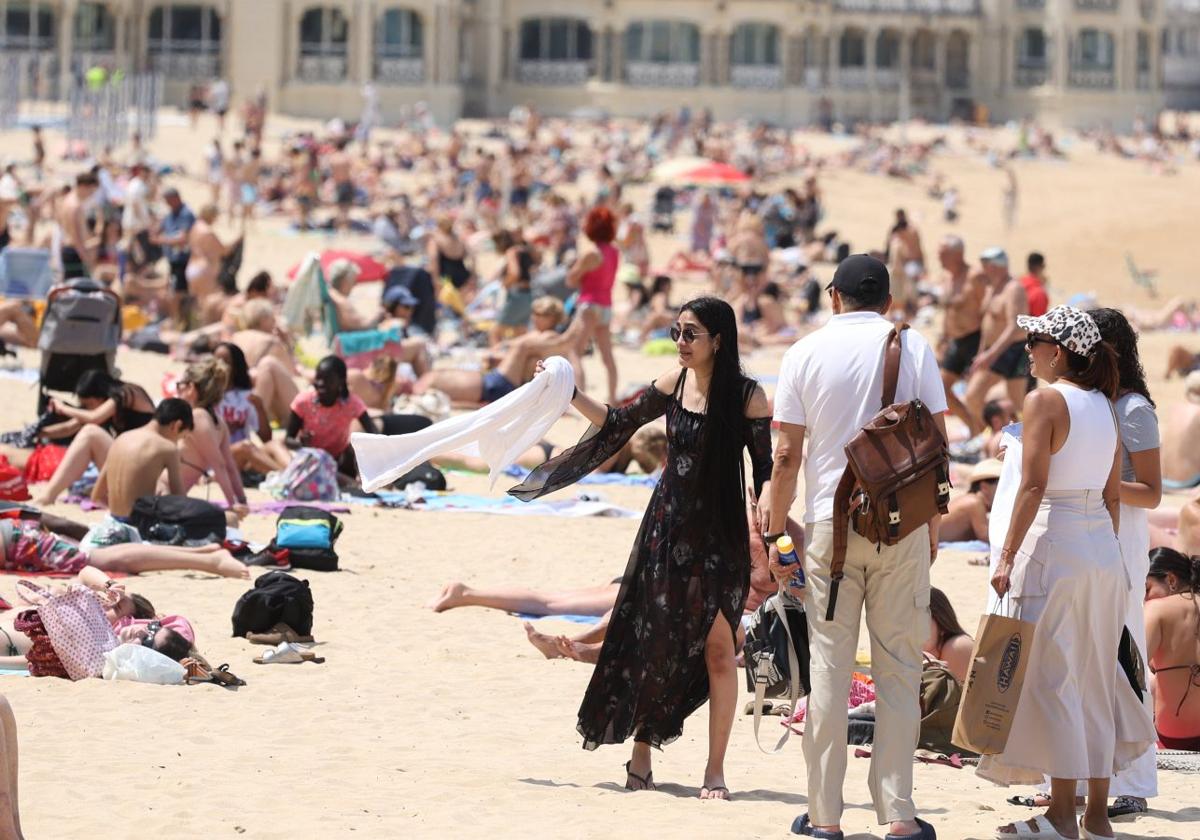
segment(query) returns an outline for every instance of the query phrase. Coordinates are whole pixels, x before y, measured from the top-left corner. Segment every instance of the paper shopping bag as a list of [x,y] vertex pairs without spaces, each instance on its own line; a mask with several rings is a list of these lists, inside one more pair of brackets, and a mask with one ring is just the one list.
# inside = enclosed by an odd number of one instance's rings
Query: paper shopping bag
[[1020,697],[1034,632],[1034,623],[993,614],[987,614],[981,617],[972,655],[972,661],[955,721],[952,739],[954,745],[982,755],[1000,754],[1005,748]]

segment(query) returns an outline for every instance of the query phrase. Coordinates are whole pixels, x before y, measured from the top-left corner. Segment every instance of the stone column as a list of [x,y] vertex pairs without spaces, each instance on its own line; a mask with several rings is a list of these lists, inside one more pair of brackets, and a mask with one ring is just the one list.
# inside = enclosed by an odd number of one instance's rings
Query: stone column
[[731,76],[731,50],[730,33],[722,31],[713,32],[713,53],[715,57],[716,74],[713,83],[717,86],[726,86],[730,84]]
[[592,56],[588,70],[588,80],[604,80],[606,76],[606,65],[607,53],[605,47],[605,30],[593,25],[590,29],[592,49]]
[[65,98],[71,87],[73,76],[71,69],[72,57],[75,51],[74,43],[75,19],[77,8],[76,0],[67,0],[62,9],[62,16],[59,23],[58,44],[59,79],[59,90],[60,98]]
[[114,51],[117,65],[128,73],[132,73],[135,69],[130,59],[131,53],[133,52],[129,30],[130,14],[126,9],[116,9],[114,13],[115,26],[114,39]]
[[355,80],[362,84],[373,79],[375,75],[375,51],[376,47],[374,35],[375,21],[375,10],[373,0],[359,0],[354,11],[355,17],[353,22],[354,34],[352,41],[352,54]]
[[705,31],[701,33],[700,42],[698,83],[701,87],[711,85],[715,80],[714,43],[715,33]]
[[827,47],[826,46],[827,86],[836,89],[840,87],[840,49],[841,27],[833,27],[826,37]]
[[899,90],[898,117],[901,123],[906,123],[912,117],[911,55],[911,48],[913,33],[906,30],[901,30],[900,36],[898,60]]
[[454,84],[458,82],[459,76],[459,60],[461,9],[455,4],[448,7],[444,18],[443,35],[443,54],[442,58],[443,68],[443,82],[447,84]]
[[878,91],[877,74],[877,46],[879,33],[879,29],[865,29],[864,34],[864,57],[868,88],[873,92]]
[[626,80],[625,57],[625,28],[614,28],[612,35],[612,48],[610,54],[612,83],[623,84]]

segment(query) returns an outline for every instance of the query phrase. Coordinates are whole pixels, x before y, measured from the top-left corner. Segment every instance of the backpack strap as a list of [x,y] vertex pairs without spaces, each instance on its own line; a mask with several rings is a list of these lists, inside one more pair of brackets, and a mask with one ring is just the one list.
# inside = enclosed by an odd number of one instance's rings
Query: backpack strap
[[850,499],[856,480],[854,473],[848,464],[835,491],[833,521],[833,551],[830,570],[831,582],[828,605],[825,617],[826,622],[833,619],[840,582],[844,576],[843,572],[847,550],[850,510]]
[[[789,699],[791,711],[794,716],[798,702],[803,692],[800,674],[800,666],[786,613],[781,601],[783,588],[781,584],[780,593],[769,597],[765,603],[777,614],[786,633],[789,665]],[[772,755],[780,753],[792,733],[791,727],[785,725],[783,734],[772,750],[765,749],[761,743],[759,732],[764,707],[767,682],[766,675],[760,675],[755,684],[755,697],[753,703],[753,725],[756,743],[763,753]]]
[[900,323],[895,325],[892,331],[888,334],[885,345],[883,359],[884,377],[882,395],[881,408],[885,409],[894,403],[896,394],[900,366],[902,346],[901,334],[909,328],[907,323]]

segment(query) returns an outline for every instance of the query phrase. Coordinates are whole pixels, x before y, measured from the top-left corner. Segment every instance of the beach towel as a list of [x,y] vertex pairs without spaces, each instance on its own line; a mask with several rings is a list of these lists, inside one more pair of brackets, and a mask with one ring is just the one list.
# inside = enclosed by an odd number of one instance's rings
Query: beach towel
[[524,503],[509,497],[498,497],[453,493],[428,493],[416,498],[405,492],[383,491],[376,494],[378,499],[367,497],[350,497],[349,501],[370,504],[382,503],[386,506],[424,511],[479,513],[513,516],[553,516],[569,518],[601,516],[621,518],[638,518],[642,513],[609,503],[601,499],[583,494],[573,499],[540,500],[532,503]]
[[388,485],[417,465],[439,455],[457,452],[482,458],[489,465],[489,477],[492,487],[503,469],[543,438],[546,432],[567,410],[574,390],[574,373],[566,359],[556,356],[545,359],[545,372],[503,397],[476,411],[448,419],[411,434],[392,436],[354,433],[351,439],[365,492],[372,492]]
[[[989,519],[989,532],[990,554],[989,579],[995,572],[1003,544],[1006,537],[1022,476],[1022,425],[1018,423],[1003,427],[1000,446],[1005,452],[1000,478],[998,482]],[[989,585],[988,589],[989,599],[987,610],[989,614],[997,612],[1000,599]]]
[[939,543],[939,550],[971,552],[986,552],[990,550],[990,546],[988,542],[977,540],[970,540],[968,541],[963,541],[943,542]]

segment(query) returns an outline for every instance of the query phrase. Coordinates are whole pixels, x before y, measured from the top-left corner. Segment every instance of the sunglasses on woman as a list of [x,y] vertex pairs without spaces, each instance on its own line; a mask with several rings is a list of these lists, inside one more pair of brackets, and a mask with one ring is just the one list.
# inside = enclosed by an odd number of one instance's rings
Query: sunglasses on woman
[[1030,335],[1026,341],[1026,348],[1031,351],[1035,345],[1040,344],[1055,345],[1059,342],[1051,338],[1043,336],[1038,336]]
[[140,642],[142,646],[153,647],[155,638],[162,625],[160,621],[151,621],[146,627],[146,634],[141,638]]
[[690,344],[694,342],[697,337],[706,336],[710,333],[700,332],[689,326],[681,329],[677,326],[673,326],[670,330],[670,336],[673,342],[677,342],[682,338],[685,343]]

